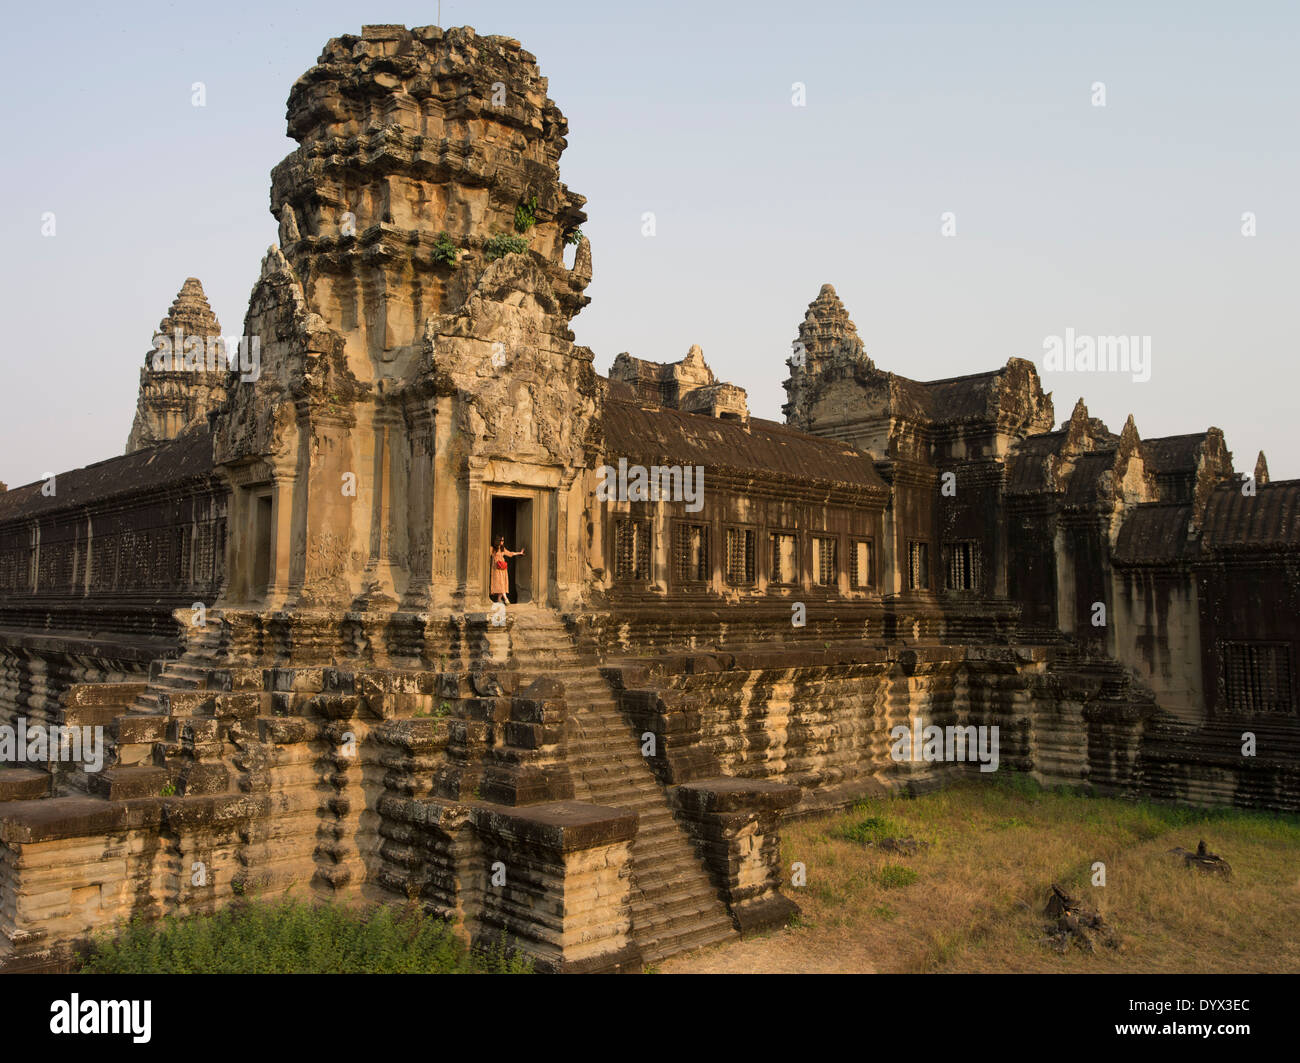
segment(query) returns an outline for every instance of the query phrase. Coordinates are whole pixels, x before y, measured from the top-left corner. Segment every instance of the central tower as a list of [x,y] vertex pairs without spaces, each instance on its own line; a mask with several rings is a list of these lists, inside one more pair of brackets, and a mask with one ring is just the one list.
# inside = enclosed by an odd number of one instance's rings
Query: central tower
[[[238,385],[216,428],[216,460],[232,487],[232,552],[227,601],[269,607],[348,607],[369,610],[486,607],[486,541],[493,518],[516,520],[509,537],[531,544],[527,582],[533,601],[561,604],[579,596],[576,544],[558,543],[569,531],[568,503],[577,472],[590,463],[595,448],[600,396],[589,349],[575,347],[569,322],[588,301],[583,293],[591,278],[590,248],[580,229],[584,201],[558,179],[567,126],[530,54],[511,38],[478,36],[473,30],[374,26],[329,42],[318,61],[291,89],[287,131],[300,145],[272,173],[271,208],[279,223],[279,245],[269,250],[250,301],[244,334],[261,338],[262,376]],[[566,245],[574,245],[572,268],[564,264]]]

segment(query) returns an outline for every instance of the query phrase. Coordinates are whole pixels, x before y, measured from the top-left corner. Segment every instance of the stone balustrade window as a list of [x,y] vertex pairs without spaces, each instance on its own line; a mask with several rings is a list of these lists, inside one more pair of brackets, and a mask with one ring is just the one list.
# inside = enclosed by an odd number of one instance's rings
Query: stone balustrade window
[[815,574],[817,584],[821,586],[835,586],[837,582],[838,571],[837,566],[837,540],[831,537],[815,536],[813,540],[813,570]]
[[947,558],[947,590],[970,592],[978,591],[980,587],[980,559],[978,543],[971,541],[956,541],[945,544]]
[[799,568],[797,548],[797,538],[794,534],[774,532],[769,535],[771,550],[771,570],[770,581],[774,584],[796,584],[799,579]]
[[930,585],[929,570],[928,542],[922,541],[909,541],[908,546],[908,586],[912,589],[928,589]]
[[755,580],[755,533],[753,529],[739,528],[726,528],[726,567],[728,583],[733,586],[743,586],[752,585]]
[[650,544],[651,526],[648,520],[626,518],[617,521],[615,540],[615,578],[620,581],[631,582],[646,582],[650,577]]
[[679,581],[684,583],[707,582],[711,574],[709,556],[709,529],[707,525],[698,524],[678,523],[677,528],[677,576]]
[[10,592],[23,592],[31,589],[31,561],[33,554],[31,547],[23,546],[0,551],[0,590]]
[[1290,646],[1285,643],[1240,642],[1225,644],[1223,648],[1223,671],[1226,705],[1229,712],[1242,714],[1289,713],[1296,711]]
[[862,539],[851,542],[850,586],[854,589],[875,589],[875,568],[874,541],[869,539]]

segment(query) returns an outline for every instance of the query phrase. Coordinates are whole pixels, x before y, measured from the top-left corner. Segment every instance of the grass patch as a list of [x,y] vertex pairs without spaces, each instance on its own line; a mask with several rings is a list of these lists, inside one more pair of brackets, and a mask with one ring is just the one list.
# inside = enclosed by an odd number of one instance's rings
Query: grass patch
[[79,968],[86,973],[230,973],[234,974],[281,973],[531,973],[531,961],[509,955],[504,941],[486,955],[472,952],[445,922],[428,915],[416,906],[377,905],[363,909],[286,899],[274,902],[236,903],[215,913],[145,922],[137,919],[116,934],[96,936]]
[[891,817],[871,814],[863,815],[862,812],[866,806],[860,805],[853,810],[853,818],[831,830],[831,836],[865,845],[878,844],[885,839],[899,837],[903,832],[901,825]]
[[876,880],[882,888],[889,889],[900,888],[914,883],[919,876],[915,869],[895,864],[885,864],[876,871]]
[[[793,951],[824,969],[918,972],[1300,972],[1300,933],[1279,933],[1279,928],[1300,926],[1300,817],[1234,809],[1198,809],[1093,797],[1072,790],[1043,788],[1028,776],[1000,772],[997,779],[965,782],[914,798],[885,798],[864,802],[841,814],[789,823],[782,829],[783,864],[804,863],[808,885],[785,890],[804,910],[781,944],[787,966]],[[1052,882],[1057,883],[1100,914],[1120,935],[1119,950],[1053,952],[1043,945],[1043,907]],[[1227,880],[1190,871],[1169,850],[1177,845],[1194,850],[1200,839],[1231,863],[1234,875]],[[878,847],[883,838],[924,837],[931,845],[901,861]],[[1105,864],[1105,886],[1093,885],[1095,863]],[[923,878],[924,889],[905,888]]]

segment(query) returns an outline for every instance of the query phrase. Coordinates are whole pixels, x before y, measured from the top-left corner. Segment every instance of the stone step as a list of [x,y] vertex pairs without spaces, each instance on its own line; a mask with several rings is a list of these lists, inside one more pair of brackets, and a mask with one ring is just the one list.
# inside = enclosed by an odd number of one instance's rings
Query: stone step
[[6,767],[0,770],[0,802],[31,800],[48,797],[52,792],[52,776],[47,772],[38,768],[16,767]]
[[563,684],[572,728],[566,751],[578,799],[636,812],[640,821],[632,846],[632,864],[636,887],[633,892],[633,936],[648,962],[734,938],[737,932],[685,830],[674,819],[665,794],[640,753],[636,735],[623,716],[594,658],[581,656],[569,647],[567,630],[554,618],[535,616],[515,624],[515,655],[538,659],[535,665],[530,661],[528,675],[539,674]]
[[692,881],[702,885],[708,885],[707,893],[712,894],[712,888],[706,877],[699,879],[694,878],[694,869],[700,864],[693,847],[687,843],[678,844],[677,840],[667,836],[647,840],[645,845],[632,844],[633,865],[646,869],[645,882],[653,885],[656,889],[662,886],[681,889],[681,874],[689,874]]
[[588,788],[580,799],[591,803],[620,809],[636,813],[644,819],[652,807],[643,797],[613,790],[592,790]]
[[576,734],[568,738],[568,747],[571,757],[577,754],[587,754],[598,755],[602,746],[607,749],[609,740],[615,738],[632,740],[637,737],[628,728],[612,726],[597,728],[590,725],[584,725],[580,729],[575,728]]
[[147,690],[147,684],[138,682],[123,682],[119,683],[78,683],[70,687],[64,700],[64,709],[102,707],[124,707]]
[[150,765],[111,768],[90,777],[90,789],[93,794],[112,800],[125,800],[135,798],[160,796],[169,779],[167,769]]
[[[581,747],[569,742],[567,748],[569,763],[585,762],[593,766],[604,762],[600,757],[601,749],[608,750],[617,743],[632,742],[633,738],[627,735],[610,734],[602,737],[598,740],[586,740]],[[632,770],[627,764],[615,762],[610,770],[622,775]]]
[[69,706],[64,708],[61,723],[65,726],[74,727],[109,727],[122,713],[124,705],[104,704],[92,706]]
[[639,860],[644,870],[638,872],[638,883],[647,894],[659,895],[677,890],[687,890],[694,896],[716,899],[716,892],[711,882],[702,883],[692,877],[685,886],[681,876],[683,871],[689,872],[695,863],[694,852],[683,853],[675,847],[657,852],[652,849],[649,854],[634,849],[634,859]]
[[659,794],[648,793],[641,787],[618,774],[600,775],[587,770],[582,772],[586,790],[594,796],[603,799],[611,799],[616,798],[621,802],[635,807],[638,812],[645,812],[662,807],[663,797]]
[[[719,903],[715,892],[710,884],[697,882],[692,879],[680,879],[672,883],[657,883],[652,886],[645,886],[638,874],[637,881],[639,896],[634,896],[632,906],[634,915],[646,930],[652,933],[658,927],[682,922],[685,917],[698,917],[713,904]],[[681,867],[680,872],[689,872],[689,868]]]
[[601,761],[597,759],[570,756],[570,766],[581,765],[580,771],[589,789],[604,793],[614,790],[639,794],[644,801],[656,804],[664,799],[662,791],[657,788],[649,790],[647,780],[636,778],[640,773],[637,767],[625,763]]
[[677,926],[662,936],[639,941],[644,963],[654,963],[684,953],[734,940],[739,936],[729,918],[723,924],[713,920],[702,919],[694,923]]
[[133,713],[117,717],[114,726],[114,733],[119,745],[152,743],[164,739],[170,717],[159,714],[141,714]]
[[216,703],[214,692],[201,691],[165,690],[158,693],[159,708],[165,714],[173,716],[189,716],[211,713]]

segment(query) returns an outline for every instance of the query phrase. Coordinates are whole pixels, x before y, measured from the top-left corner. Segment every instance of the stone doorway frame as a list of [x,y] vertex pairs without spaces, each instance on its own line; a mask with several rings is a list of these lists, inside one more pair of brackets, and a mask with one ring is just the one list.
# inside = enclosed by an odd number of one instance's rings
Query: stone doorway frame
[[[511,492],[489,490],[487,501],[487,520],[489,551],[497,530],[496,512],[498,503],[510,503],[513,531],[505,533],[507,549],[515,550],[524,549],[524,556],[509,559],[511,582],[510,604],[536,604],[537,588],[534,574],[536,555],[533,514],[534,500],[530,494],[524,496]],[[489,587],[492,573],[490,563],[488,569]]]
[[[524,545],[528,562],[528,600],[511,601],[511,605],[547,605],[549,581],[548,560],[550,552],[546,536],[548,523],[546,519],[547,499],[551,492],[543,488],[534,488],[513,484],[483,483],[484,518],[480,523],[481,532],[475,548],[483,559],[480,591],[483,602],[489,602],[491,570],[487,560],[491,551],[493,506],[496,499],[511,500],[526,506],[523,516],[527,523]],[[518,550],[520,542],[510,542],[507,536],[507,547]],[[516,522],[521,516],[516,509]],[[513,559],[515,565],[523,559]]]
[[221,595],[222,603],[244,606],[253,605],[265,608],[284,600],[290,580],[291,498],[293,477],[280,474],[267,463],[259,461],[226,468],[222,477],[230,488],[227,521],[226,550],[226,576]]

